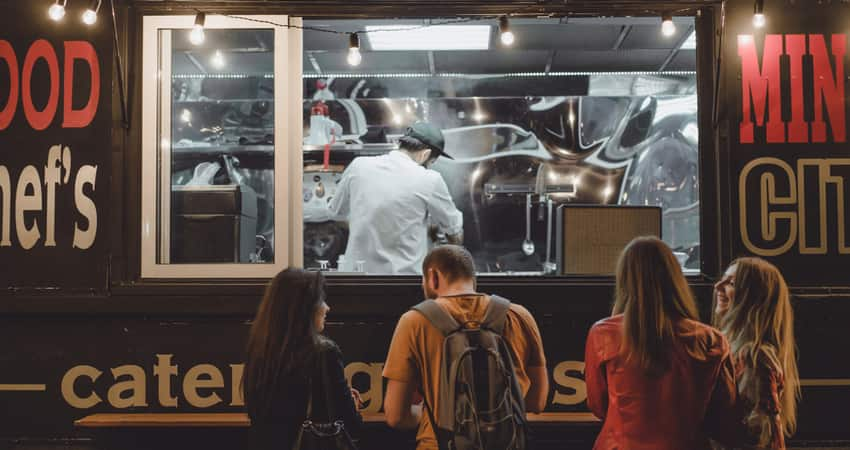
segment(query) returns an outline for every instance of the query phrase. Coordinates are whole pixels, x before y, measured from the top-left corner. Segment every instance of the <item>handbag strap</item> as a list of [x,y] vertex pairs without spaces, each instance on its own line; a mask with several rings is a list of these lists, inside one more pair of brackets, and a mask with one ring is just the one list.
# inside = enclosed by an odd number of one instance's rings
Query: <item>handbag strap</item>
[[[328,418],[328,423],[333,423],[336,419],[336,410],[331,393],[330,387],[331,383],[330,376],[328,372],[328,368],[327,355],[321,353],[319,366],[320,368],[322,380],[322,389],[323,389],[326,406],[326,411]],[[324,351],[330,351],[329,349]]]
[[[304,422],[311,420],[313,399],[312,384],[312,377],[309,377],[308,380],[307,396],[308,396],[306,409]],[[293,443],[292,450],[301,450],[304,430],[303,422],[302,425],[298,427],[298,431],[295,439]]]

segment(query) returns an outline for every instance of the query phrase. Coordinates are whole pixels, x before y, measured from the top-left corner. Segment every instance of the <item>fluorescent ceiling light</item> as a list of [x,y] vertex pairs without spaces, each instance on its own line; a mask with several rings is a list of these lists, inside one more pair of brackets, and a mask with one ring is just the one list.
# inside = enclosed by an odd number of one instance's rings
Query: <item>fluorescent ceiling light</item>
[[366,33],[373,51],[409,50],[416,51],[445,50],[485,50],[489,49],[491,30],[490,25],[442,25],[428,26],[419,28],[415,25],[376,25],[374,26],[366,26]]
[[696,48],[696,38],[695,29],[682,44],[680,47],[680,50],[695,50]]

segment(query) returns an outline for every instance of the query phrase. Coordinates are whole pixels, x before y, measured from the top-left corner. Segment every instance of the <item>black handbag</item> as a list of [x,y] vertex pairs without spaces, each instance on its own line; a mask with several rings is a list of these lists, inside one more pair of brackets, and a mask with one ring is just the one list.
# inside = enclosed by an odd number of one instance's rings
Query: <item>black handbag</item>
[[320,358],[320,367],[322,375],[322,382],[328,416],[326,422],[318,422],[313,415],[313,379],[308,380],[308,399],[305,419],[298,431],[292,450],[359,450],[346,430],[344,422],[340,420],[331,421],[334,416],[333,404],[329,394],[329,378],[324,358]]

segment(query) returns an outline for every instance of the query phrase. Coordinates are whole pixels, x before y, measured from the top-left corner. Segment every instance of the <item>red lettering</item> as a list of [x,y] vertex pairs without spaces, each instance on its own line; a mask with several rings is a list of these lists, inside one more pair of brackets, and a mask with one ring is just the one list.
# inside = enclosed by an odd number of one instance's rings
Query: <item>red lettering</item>
[[806,143],[809,139],[808,133],[809,129],[808,124],[805,120],[804,115],[803,82],[803,57],[806,53],[806,36],[802,34],[785,35],[785,54],[789,56],[790,60],[791,114],[791,120],[788,125],[788,142],[793,143]]
[[755,125],[764,126],[766,104],[769,99],[769,108],[766,135],[768,143],[780,143],[785,141],[785,127],[781,117],[781,89],[779,63],[783,45],[782,35],[765,35],[763,56],[761,69],[759,69],[758,57],[752,35],[738,35],[738,54],[741,59],[742,75],[742,121],[740,125],[740,143],[754,143],[754,126],[752,121],[753,109],[755,114]]
[[[82,128],[88,126],[94,118],[99,100],[100,86],[100,75],[97,54],[94,48],[88,41],[70,41],[65,43],[64,80],[64,110],[62,128]],[[91,75],[91,84],[89,98],[85,107],[79,110],[73,110],[73,98],[74,62],[75,58],[87,62]]]
[[6,129],[9,125],[14,117],[17,106],[19,93],[18,64],[16,56],[13,49],[8,41],[4,40],[0,40],[0,59],[5,61],[8,67],[10,84],[9,95],[6,105],[0,112],[0,130]]
[[812,142],[826,142],[826,125],[823,118],[824,100],[832,130],[832,136],[835,143],[841,143],[846,141],[846,130],[844,100],[844,64],[843,59],[846,52],[846,34],[833,34],[831,41],[832,52],[835,62],[834,77],[823,35],[809,35],[809,50],[813,59],[814,101],[814,120],[812,124]]
[[[31,127],[36,130],[43,130],[47,128],[54,118],[58,106],[59,96],[59,73],[57,56],[53,48],[47,40],[39,39],[32,44],[25,58],[22,76],[22,101],[25,115]],[[34,66],[39,59],[44,59],[47,64],[50,78],[50,90],[48,102],[42,111],[38,111],[32,101],[31,79]]]

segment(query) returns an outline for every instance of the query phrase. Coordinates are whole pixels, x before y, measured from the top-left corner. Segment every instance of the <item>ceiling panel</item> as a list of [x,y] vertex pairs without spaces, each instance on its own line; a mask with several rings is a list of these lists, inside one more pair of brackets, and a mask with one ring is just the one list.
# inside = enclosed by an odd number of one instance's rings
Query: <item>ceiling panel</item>
[[669,54],[669,50],[640,50],[618,51],[562,51],[557,52],[553,61],[552,70],[557,72],[588,71],[608,71],[612,72],[625,71],[657,71]]
[[684,71],[696,71],[696,50],[679,50],[667,67],[666,70]]
[[492,51],[453,51],[435,52],[435,64],[437,72],[464,73],[483,73],[540,72],[544,71],[550,52],[541,50],[514,51]]
[[324,73],[346,73],[350,72],[361,73],[421,73],[429,71],[427,52],[401,52],[393,51],[373,52],[365,51],[361,52],[362,58],[361,65],[352,68],[346,61],[347,51],[332,51],[330,52],[315,52],[313,55]]
[[688,23],[682,23],[676,22],[676,32],[673,36],[667,37],[661,34],[660,19],[656,25],[636,25],[632,27],[629,33],[621,45],[620,49],[671,49],[679,45],[687,36],[691,27]]
[[516,38],[515,49],[522,49],[546,50],[551,49],[571,49],[604,50],[613,48],[622,27],[618,25],[576,25],[570,24],[548,25],[520,25],[512,26]]

